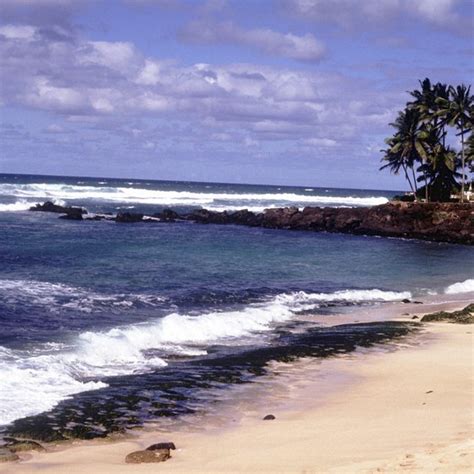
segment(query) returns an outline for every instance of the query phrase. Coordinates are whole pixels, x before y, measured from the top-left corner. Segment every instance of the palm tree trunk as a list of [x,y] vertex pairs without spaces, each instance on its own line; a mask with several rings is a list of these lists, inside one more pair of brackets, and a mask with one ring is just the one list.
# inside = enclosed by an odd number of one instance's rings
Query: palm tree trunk
[[425,201],[428,202],[429,202],[429,198],[428,185],[427,174],[425,170],[424,174],[425,188]]
[[418,201],[418,197],[417,194],[418,190],[417,186],[416,182],[417,183],[414,167],[412,166],[411,168],[412,172],[413,180],[415,191],[415,201]]
[[461,185],[461,201],[463,204],[464,200],[465,178],[465,164],[464,143],[464,129],[461,129],[461,166],[462,170]]
[[409,184],[411,190],[414,195],[416,201],[416,195],[411,181],[408,174],[407,170],[407,166],[403,164],[403,166],[402,164],[404,170],[405,176]]

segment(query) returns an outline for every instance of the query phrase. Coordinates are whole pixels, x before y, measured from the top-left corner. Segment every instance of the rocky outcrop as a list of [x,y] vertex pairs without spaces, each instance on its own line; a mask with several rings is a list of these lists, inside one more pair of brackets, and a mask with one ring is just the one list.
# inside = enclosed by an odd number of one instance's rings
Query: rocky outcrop
[[425,315],[421,320],[423,322],[448,322],[462,324],[474,324],[474,304],[470,304],[461,310],[451,312],[441,311]]
[[50,201],[46,201],[45,203],[41,204],[37,204],[34,206],[30,207],[29,211],[58,213],[63,214],[59,218],[74,220],[83,220],[83,215],[87,214],[87,210],[79,207],[64,206],[56,204]]
[[65,219],[90,220],[114,220],[119,223],[166,223],[185,220],[203,224],[229,224],[281,229],[332,232],[360,235],[370,235],[408,238],[473,245],[474,241],[474,205],[470,203],[424,203],[395,201],[383,205],[366,208],[330,208],[308,207],[301,210],[295,207],[268,209],[261,213],[254,213],[245,209],[232,212],[227,211],[219,212],[201,209],[188,214],[180,215],[174,211],[167,209],[148,217],[140,213],[120,212],[115,216],[104,214],[82,217],[87,213],[86,209],[59,206],[49,202],[35,206],[30,210],[63,213]]
[[413,238],[433,241],[469,244],[474,245],[474,208],[473,204],[447,203],[415,203],[393,202],[388,204],[367,208],[330,208],[306,207],[301,211],[296,208],[286,208],[268,209],[262,214],[255,214],[246,210],[235,212],[215,212],[204,210],[197,211],[189,215],[188,219],[199,223],[232,224],[255,226],[270,228],[332,232],[362,235],[376,235],[380,236]]
[[116,215],[115,221],[121,223],[131,223],[142,222],[144,217],[144,215],[140,213],[120,212]]

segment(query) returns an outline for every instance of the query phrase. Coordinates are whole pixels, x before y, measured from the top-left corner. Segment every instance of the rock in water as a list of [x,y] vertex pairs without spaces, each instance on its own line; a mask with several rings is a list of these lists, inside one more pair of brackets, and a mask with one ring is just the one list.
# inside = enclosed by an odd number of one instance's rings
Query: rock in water
[[164,221],[171,222],[176,221],[174,220],[179,219],[179,214],[174,211],[170,209],[164,209],[162,210],[164,211],[154,216],[159,218]]
[[140,213],[120,212],[116,216],[115,220],[116,222],[125,223],[131,223],[142,222],[143,220],[144,215]]
[[37,204],[34,206],[30,207],[29,211],[45,212],[60,213],[66,215],[60,217],[65,219],[82,220],[82,215],[87,214],[87,210],[83,208],[77,207],[64,206],[56,204],[50,201],[47,201],[42,204]]
[[264,420],[273,420],[277,418],[274,415],[270,414],[266,415],[263,419]]
[[171,457],[169,449],[161,449],[157,450],[146,450],[136,451],[131,453],[126,456],[125,461],[127,463],[135,464],[146,463],[154,463],[163,462],[167,460]]
[[6,448],[0,447],[0,463],[5,462],[17,461],[19,459],[18,455]]
[[175,444],[172,442],[160,442],[162,443],[157,443],[149,446],[146,450],[150,450],[151,451],[165,449],[171,450],[175,450],[176,448]]

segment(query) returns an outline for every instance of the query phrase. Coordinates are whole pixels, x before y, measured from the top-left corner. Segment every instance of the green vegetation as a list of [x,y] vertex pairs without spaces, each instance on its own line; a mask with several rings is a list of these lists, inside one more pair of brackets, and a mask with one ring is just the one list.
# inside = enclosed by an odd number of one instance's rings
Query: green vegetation
[[[474,171],[474,142],[473,125],[474,97],[470,92],[470,87],[463,84],[455,87],[440,83],[433,84],[427,78],[420,82],[421,89],[409,92],[413,100],[407,103],[405,109],[400,112],[394,123],[389,124],[395,129],[394,135],[386,139],[387,149],[382,150],[384,154],[381,169],[388,169],[396,175],[402,170],[416,201],[423,198],[427,201],[450,201],[452,193],[460,193],[460,200],[465,201],[466,182],[473,180],[469,177]],[[459,151],[446,143],[448,142],[459,142]]]

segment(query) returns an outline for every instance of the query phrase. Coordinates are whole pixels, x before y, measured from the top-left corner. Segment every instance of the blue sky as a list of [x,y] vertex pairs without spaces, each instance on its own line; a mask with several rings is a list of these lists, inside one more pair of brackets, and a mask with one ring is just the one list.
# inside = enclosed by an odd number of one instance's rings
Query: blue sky
[[0,172],[101,176],[185,180],[398,189],[405,187],[402,178],[378,171],[384,140],[390,133],[389,124],[408,99],[407,91],[415,88],[423,77],[452,84],[473,81],[473,0],[217,0],[197,1],[169,0],[1,0],[0,17]]

